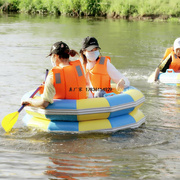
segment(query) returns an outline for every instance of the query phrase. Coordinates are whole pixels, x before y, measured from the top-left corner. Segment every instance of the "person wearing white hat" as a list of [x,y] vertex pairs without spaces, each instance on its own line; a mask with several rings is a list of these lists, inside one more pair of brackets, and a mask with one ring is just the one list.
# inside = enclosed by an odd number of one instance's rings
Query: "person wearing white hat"
[[177,56],[180,57],[180,38],[177,38],[174,42],[174,50]]
[[177,38],[174,42],[173,47],[167,49],[164,56],[162,60],[156,69],[154,75],[154,81],[157,81],[158,79],[159,73],[162,72],[166,72],[167,69],[173,69],[175,73],[176,72],[180,72],[180,38]]

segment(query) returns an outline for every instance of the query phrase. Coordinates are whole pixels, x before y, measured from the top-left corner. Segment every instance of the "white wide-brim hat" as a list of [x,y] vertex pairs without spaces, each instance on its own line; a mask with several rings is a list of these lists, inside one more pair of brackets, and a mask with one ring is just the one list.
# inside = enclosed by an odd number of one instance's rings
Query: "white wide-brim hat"
[[174,46],[174,51],[178,48],[180,48],[180,38],[178,38],[174,41],[174,45],[173,48]]

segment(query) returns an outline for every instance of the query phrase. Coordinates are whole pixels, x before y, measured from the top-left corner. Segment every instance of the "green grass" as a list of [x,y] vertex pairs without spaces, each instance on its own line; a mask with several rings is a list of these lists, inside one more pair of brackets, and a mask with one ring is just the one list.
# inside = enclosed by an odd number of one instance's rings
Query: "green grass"
[[28,13],[33,14],[33,13],[44,14],[60,14],[76,16],[104,16],[113,15],[116,17],[132,17],[137,18],[135,17],[157,16],[180,17],[180,0],[0,0],[0,6],[6,5],[5,8],[1,8],[2,11],[10,12],[13,11],[24,13]]

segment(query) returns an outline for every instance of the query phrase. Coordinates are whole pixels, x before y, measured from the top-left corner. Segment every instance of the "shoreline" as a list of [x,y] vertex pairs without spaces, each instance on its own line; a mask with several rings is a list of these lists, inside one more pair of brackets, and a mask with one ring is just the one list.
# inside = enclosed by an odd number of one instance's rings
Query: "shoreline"
[[[51,8],[46,5],[43,6],[43,0],[39,6],[37,4],[31,5],[33,4],[28,5],[33,7],[25,7],[25,2],[19,0],[8,2],[8,0],[5,0],[4,4],[0,1],[0,14],[24,14],[33,15],[52,16],[50,15],[57,16],[82,17],[82,18],[91,17],[97,18],[118,19],[123,19],[133,21],[171,21],[180,22],[180,14],[178,11],[177,15],[173,14],[163,13],[150,13],[148,9],[142,13],[140,14],[137,9],[138,7],[135,8],[135,6],[129,4],[128,8],[123,7],[122,10],[118,9],[115,11],[111,10],[111,11],[107,9],[103,11],[103,7],[95,7],[93,10],[93,7],[88,7],[90,8],[89,13],[85,8],[84,12],[81,4],[80,8],[79,10],[77,6],[76,9],[70,8],[72,9],[63,9],[59,7],[60,8],[56,7],[53,3],[54,9]],[[53,0],[49,0],[49,2],[53,2]],[[85,6],[89,5],[87,3]],[[65,4],[68,5],[70,4]]]
[[32,13],[15,12],[14,11],[12,12],[0,12],[0,16],[1,15],[21,14],[32,16],[41,16],[45,17],[50,16],[60,17],[62,16],[66,17],[83,18],[97,18],[112,19],[116,20],[121,19],[129,21],[147,21],[168,22],[180,22],[180,18],[178,17],[174,17],[166,15],[146,15],[134,17],[135,16],[122,17],[118,15],[114,16],[113,15],[101,16],[83,16],[67,15],[63,15],[52,14],[44,13],[45,14],[40,13],[36,13],[30,14]]

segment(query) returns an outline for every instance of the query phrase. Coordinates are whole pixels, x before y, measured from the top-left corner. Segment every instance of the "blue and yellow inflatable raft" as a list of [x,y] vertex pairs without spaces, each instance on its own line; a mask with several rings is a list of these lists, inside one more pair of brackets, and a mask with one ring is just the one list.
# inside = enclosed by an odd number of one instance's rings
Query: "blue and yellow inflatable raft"
[[[166,72],[162,73],[162,72],[159,73],[158,80],[161,84],[162,83],[169,85],[180,86],[180,72],[174,72],[174,70],[172,69],[167,69]],[[154,79],[154,72],[149,76],[148,81],[150,83],[154,81],[153,77]]]
[[[96,132],[103,132],[109,131],[113,132],[119,130],[130,128],[136,128],[145,122],[145,117],[143,113],[139,109],[145,100],[144,95],[137,89],[133,87],[126,88],[121,94],[117,94],[110,96],[99,98],[93,98],[78,100],[54,100],[54,103],[49,105],[46,109],[39,108],[35,107],[27,106],[25,108],[27,114],[24,116],[23,121],[26,126],[35,127],[46,131],[59,132],[87,132],[91,131]],[[22,100],[27,98],[31,92],[27,92],[23,97]],[[36,97],[40,95],[36,95]]]

